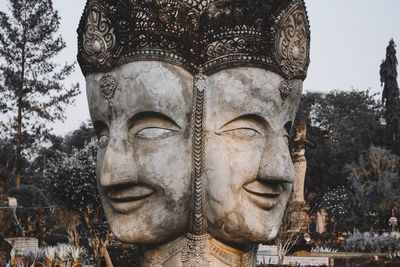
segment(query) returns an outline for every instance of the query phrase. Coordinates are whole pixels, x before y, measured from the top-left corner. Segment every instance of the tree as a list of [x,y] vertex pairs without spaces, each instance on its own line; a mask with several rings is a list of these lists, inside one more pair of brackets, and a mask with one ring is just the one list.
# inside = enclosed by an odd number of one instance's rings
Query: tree
[[398,143],[398,139],[400,138],[400,111],[399,107],[400,103],[399,96],[399,89],[397,81],[397,68],[398,62],[396,56],[396,47],[395,43],[393,39],[391,39],[388,46],[386,50],[386,58],[380,66],[380,81],[383,86],[382,99],[383,105],[385,105],[385,115],[387,134],[389,145],[396,143]]
[[103,211],[100,205],[100,200],[96,182],[96,160],[98,145],[97,137],[93,137],[87,142],[83,144],[77,140],[80,135],[82,139],[89,138],[94,132],[92,127],[85,125],[81,125],[81,127],[67,136],[64,141],[67,144],[63,147],[67,151],[71,150],[71,154],[63,151],[58,151],[58,156],[48,163],[48,170],[42,180],[42,188],[50,195],[50,199],[56,204],[65,208],[73,214],[79,214],[81,222],[80,232],[77,231],[78,223],[69,227],[69,232],[77,241],[80,234],[90,235],[91,245],[94,252],[94,259],[96,266],[100,266],[101,257],[105,257],[106,265],[112,267],[112,264],[107,249],[108,239],[107,241],[108,228]]
[[100,201],[96,183],[96,160],[98,140],[94,138],[81,149],[74,149],[71,154],[60,152],[58,159],[51,162],[49,162],[49,167],[44,179],[43,177],[41,187],[50,195],[50,199],[57,204],[78,213],[82,213],[86,206],[90,204],[95,207],[100,205]]
[[15,159],[13,151],[13,147],[9,139],[5,138],[4,139],[0,139],[0,152],[1,150],[0,157],[0,182],[1,182],[8,188],[11,183],[12,177],[12,170],[14,165],[14,161]]
[[387,221],[390,215],[392,209],[400,210],[400,197],[399,192],[400,188],[399,171],[400,171],[399,164],[400,159],[397,155],[393,154],[389,151],[382,148],[372,146],[370,149],[355,162],[346,166],[349,170],[348,178],[351,190],[352,198],[350,198],[350,203],[353,208],[349,215],[355,216],[352,220],[355,226],[369,230],[368,227],[375,225],[383,228],[387,227]]
[[[332,91],[328,93],[322,93],[316,92],[310,93],[306,93],[303,97],[299,112],[308,118],[307,133],[307,139],[317,144],[314,149],[310,148],[306,150],[306,156],[308,164],[306,178],[306,194],[315,193],[320,197],[315,199],[321,203],[324,194],[340,186],[347,186],[348,182],[347,178],[348,172],[345,168],[345,165],[357,161],[364,152],[368,150],[371,145],[380,145],[382,142],[382,127],[381,120],[383,111],[379,102],[367,91],[353,91]],[[320,138],[327,133],[328,139]]]
[[65,136],[63,146],[64,146],[63,150],[67,153],[71,153],[74,149],[83,149],[87,143],[88,143],[94,138],[96,138],[96,134],[91,122],[87,122],[89,123],[82,123],[79,128],[73,131]]
[[62,83],[71,73],[75,69],[73,64],[65,64],[62,68],[52,60],[66,46],[60,35],[56,36],[60,23],[60,18],[54,9],[51,0],[9,0],[9,13],[0,11],[0,77],[2,81],[0,85],[0,93],[2,100],[1,109],[10,119],[10,123],[0,123],[4,131],[11,133],[15,147],[15,160],[14,169],[16,187],[20,185],[23,168],[22,163],[28,149],[48,135],[50,129],[45,123],[65,119],[64,111],[66,106],[72,103],[74,98],[79,92],[79,84],[66,88]]
[[[25,174],[29,177],[29,181],[21,180],[26,183],[40,183],[40,180],[44,177],[52,173],[47,173],[52,162],[58,162],[60,157],[65,157],[65,155],[70,155],[76,151],[82,149],[96,137],[95,131],[90,122],[88,123],[82,123],[79,128],[75,130],[63,137],[50,134],[46,143],[46,146],[42,146],[36,149],[35,157],[31,158],[29,162],[28,168],[25,169]],[[0,157],[0,169],[1,167],[1,155]],[[0,148],[1,146],[1,139],[0,141]]]
[[351,226],[355,219],[354,214],[353,206],[351,205],[354,201],[351,190],[347,187],[343,186],[339,186],[325,193],[322,198],[322,203],[319,205],[324,208],[330,216],[332,220],[331,219],[332,232],[334,233],[347,231],[352,228]]
[[[337,230],[345,230],[352,229],[354,225],[362,227],[362,223],[358,218],[363,218],[373,222],[374,212],[363,215],[358,213],[362,210],[358,205],[357,195],[351,189],[353,180],[349,179],[351,170],[347,167],[357,161],[368,153],[371,146],[382,146],[385,142],[385,127],[383,123],[384,109],[374,94],[370,94],[369,91],[352,91],[332,91],[328,93],[313,92],[304,94],[301,103],[298,116],[305,116],[307,120],[307,139],[316,144],[314,148],[306,149],[307,169],[305,184],[305,195],[309,202],[312,210],[317,210],[321,207],[325,208],[334,222],[333,227]],[[314,196],[312,200],[308,198]]]
[[307,230],[309,223],[309,210],[303,208],[307,205],[290,201],[286,208],[278,233],[274,240],[275,244],[277,245],[278,259],[279,266],[283,265],[284,261],[284,258],[288,253],[300,239]]

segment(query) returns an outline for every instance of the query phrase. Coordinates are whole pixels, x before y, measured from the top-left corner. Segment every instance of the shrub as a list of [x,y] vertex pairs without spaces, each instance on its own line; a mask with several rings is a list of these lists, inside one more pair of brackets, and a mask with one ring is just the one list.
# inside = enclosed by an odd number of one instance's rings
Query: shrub
[[372,235],[368,233],[359,234],[361,233],[352,235],[344,242],[343,247],[345,251],[352,252],[365,252],[369,253],[373,252],[378,253],[392,253],[400,250],[400,239],[394,236],[388,235]]

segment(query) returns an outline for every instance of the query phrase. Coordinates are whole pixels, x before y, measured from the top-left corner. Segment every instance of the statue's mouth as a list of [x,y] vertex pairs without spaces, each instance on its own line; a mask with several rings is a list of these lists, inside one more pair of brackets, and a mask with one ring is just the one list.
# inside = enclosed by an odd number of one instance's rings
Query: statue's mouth
[[111,205],[117,212],[124,213],[130,212],[138,208],[144,204],[144,201],[154,194],[155,191],[149,185],[145,184],[127,184],[129,185],[117,186],[109,187],[105,189],[107,198],[109,199]]
[[244,190],[248,193],[250,200],[256,205],[265,210],[270,210],[274,208],[278,204],[281,199],[279,198],[282,194],[287,188],[287,185],[291,183],[291,182],[284,180],[257,180],[243,185]]

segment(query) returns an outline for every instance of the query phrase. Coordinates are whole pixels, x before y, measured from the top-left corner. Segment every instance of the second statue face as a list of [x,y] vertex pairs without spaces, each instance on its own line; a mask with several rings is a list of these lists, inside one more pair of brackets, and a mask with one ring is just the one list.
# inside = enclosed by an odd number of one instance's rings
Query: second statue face
[[[97,170],[97,180],[106,216],[115,235],[124,241],[137,244],[161,243],[169,241],[188,232],[191,206],[192,130],[193,76],[181,68],[165,63],[150,61],[129,63],[114,69],[104,80],[104,74],[91,74],[87,76],[87,88],[91,116],[99,138],[99,148]],[[302,84],[300,80],[291,81],[292,94],[283,102],[279,88],[284,81],[280,75],[263,69],[242,67],[220,71],[208,77],[204,106],[204,151],[203,155],[204,173],[203,178],[205,194],[204,210],[210,236],[227,243],[241,244],[258,243],[273,238],[277,233],[291,190],[294,173],[287,142],[288,138],[287,130],[293,120],[300,98]]]
[[210,76],[206,100],[206,149],[205,158],[206,180],[206,214],[208,221],[208,228],[212,236],[229,243],[239,244],[260,243],[275,237],[277,233],[292,187],[294,172],[288,145],[288,133],[299,102],[302,83],[301,81],[292,81],[292,94],[286,101],[282,100],[280,88],[284,81],[281,76],[272,72],[257,68],[246,68],[242,67],[225,70]]

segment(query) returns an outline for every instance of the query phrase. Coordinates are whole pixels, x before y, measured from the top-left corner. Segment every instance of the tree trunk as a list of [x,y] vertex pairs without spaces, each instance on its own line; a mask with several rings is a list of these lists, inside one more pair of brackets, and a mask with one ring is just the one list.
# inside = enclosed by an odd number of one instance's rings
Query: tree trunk
[[[24,25],[23,36],[23,45],[21,49],[22,51],[21,69],[20,84],[18,91],[17,109],[18,111],[16,125],[16,140],[15,171],[15,180],[16,188],[20,187],[21,181],[22,172],[21,163],[22,141],[22,120],[23,98],[24,90],[25,68],[26,59],[25,57],[26,31],[26,25]],[[25,22],[26,20],[26,5],[25,7]],[[26,3],[24,1],[24,6]]]
[[[22,171],[21,168],[21,161],[22,141],[22,115],[21,104],[18,104],[17,128],[16,137],[16,152],[15,159],[16,157],[15,164],[15,183],[17,189],[20,186],[21,182]],[[20,96],[18,102],[21,103],[21,98]],[[21,89],[21,93],[22,95],[22,91]]]

